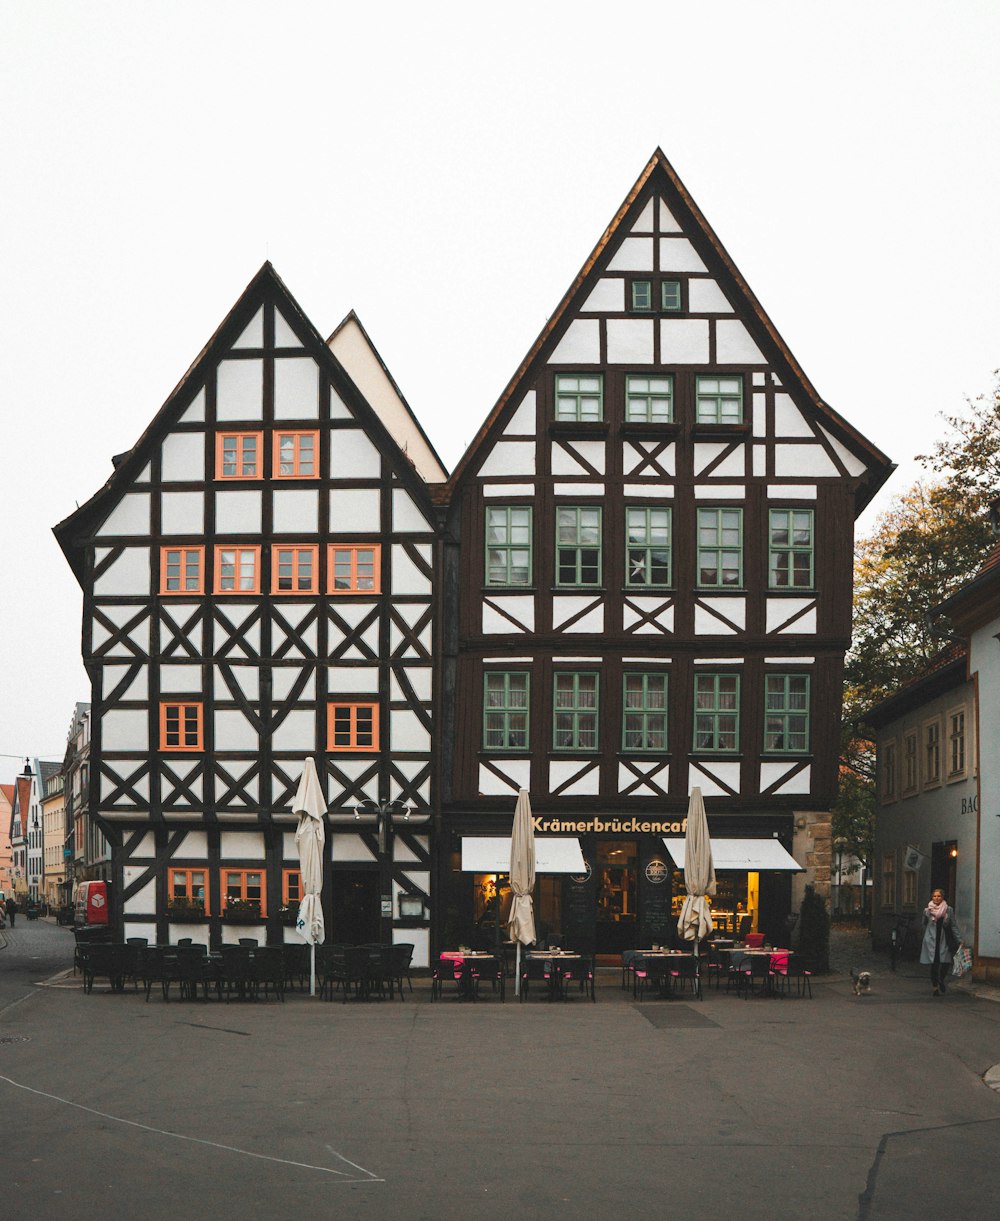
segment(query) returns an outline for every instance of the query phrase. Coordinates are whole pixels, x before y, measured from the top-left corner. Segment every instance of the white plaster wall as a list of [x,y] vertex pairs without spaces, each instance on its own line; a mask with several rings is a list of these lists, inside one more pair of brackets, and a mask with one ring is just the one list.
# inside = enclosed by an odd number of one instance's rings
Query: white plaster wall
[[608,265],[608,271],[653,271],[653,239],[629,237],[623,240],[620,247],[615,253]]
[[[130,683],[116,698],[122,700],[145,700],[148,695],[148,666],[143,665],[138,667]],[[130,666],[126,664],[103,664],[102,669],[102,692],[106,700],[110,695],[131,670]]]
[[298,752],[304,755],[312,753],[316,748],[316,722],[314,713],[307,709],[297,709],[290,712],[273,732],[272,737],[273,746],[276,751]]
[[633,364],[652,364],[654,355],[654,321],[650,319],[608,319],[606,326],[607,336],[607,358],[610,363]]
[[205,531],[205,509],[203,492],[170,492],[161,494],[161,533],[166,534],[201,535]]
[[716,331],[716,356],[719,363],[766,363],[764,357],[750,336],[743,323],[738,320],[720,320],[715,323]]
[[813,484],[790,484],[786,485],[772,484],[768,488],[767,492],[769,499],[815,499],[817,495],[817,486]]
[[378,489],[331,488],[329,494],[329,531],[334,534],[354,534],[365,532],[372,538],[376,537],[380,530],[380,493]]
[[319,370],[315,361],[309,356],[276,358],[274,364],[274,407],[276,419],[317,419],[319,412],[318,398],[319,380]]
[[214,737],[215,749],[219,751],[250,751],[255,752],[259,750],[259,737],[256,731],[241,712],[236,710],[215,710],[214,715]]
[[[143,886],[134,894],[124,900],[124,912],[126,916],[150,915],[155,914],[155,879],[151,879],[147,884]],[[132,884],[144,871],[139,867],[126,866],[123,870],[123,881],[125,889]]]
[[428,533],[431,528],[423,514],[414,503],[408,492],[401,488],[392,488],[392,528],[394,532],[403,533],[413,532]]
[[793,402],[789,395],[782,393],[775,393],[774,401],[775,435],[779,437],[803,437],[812,438],[815,434],[802,414]]
[[203,386],[198,392],[190,404],[179,418],[179,422],[186,423],[192,423],[203,422],[205,418],[205,390]]
[[279,310],[276,310],[274,319],[275,327],[275,346],[279,348],[292,347],[301,347],[302,345],[289,323]]
[[176,944],[181,937],[190,937],[194,945],[210,945],[209,926],[204,924],[182,923],[169,923],[168,928],[168,937],[171,944]]
[[[432,697],[433,675],[431,667],[427,665],[411,665],[406,668],[406,677],[411,686],[417,699],[423,703],[429,703]],[[394,700],[402,700],[409,697],[404,695],[394,672],[390,672],[390,698]]]
[[493,770],[487,768],[481,764],[479,768],[479,777],[478,788],[481,795],[506,795],[517,792],[520,788],[529,786],[530,780],[530,760],[523,760],[501,758],[490,760],[493,768],[503,775],[498,777]]
[[264,857],[264,837],[261,832],[247,831],[243,832],[225,831],[220,834],[220,853],[223,867],[229,862],[240,860],[258,861],[263,863]]
[[688,304],[690,313],[733,313],[733,308],[716,281],[709,279],[691,279],[688,283]]
[[202,690],[202,670],[200,665],[180,664],[165,662],[160,665],[159,677],[161,694],[200,694]]
[[527,393],[503,431],[505,435],[515,435],[534,436],[536,429],[536,420],[537,414],[536,393],[533,389]]
[[127,751],[149,751],[148,715],[144,710],[127,709],[111,709],[102,715],[102,744],[104,752]]
[[853,476],[857,476],[861,474],[867,469],[865,464],[854,455],[825,429],[820,429],[822,434],[833,448],[849,473]]
[[706,271],[705,266],[692,245],[688,239],[683,237],[660,238],[660,270],[665,273],[691,271]]
[[[978,674],[979,726],[979,743],[973,737],[974,718],[970,707],[966,712],[967,766],[971,777],[978,761],[980,782],[979,817],[979,860],[978,953],[985,957],[1000,958],[1000,888],[997,884],[1000,867],[1000,759],[993,745],[1000,718],[1000,656],[996,636],[1000,623],[995,617],[972,634],[970,641],[970,673]],[[962,917],[973,908],[969,897],[963,897],[960,889],[956,914],[961,928]],[[966,916],[966,927],[973,922]],[[974,849],[974,842],[968,846],[971,853]]]
[[407,752],[429,752],[431,747],[431,736],[411,709],[392,709],[390,713],[390,728],[389,743],[392,750]]
[[373,666],[356,666],[346,667],[334,665],[327,668],[327,681],[328,689],[331,694],[363,694],[378,693],[378,668]]
[[393,594],[431,595],[431,580],[419,570],[401,545],[393,545],[391,552],[391,586]]
[[774,448],[774,464],[775,474],[778,478],[791,476],[808,477],[835,477],[839,475],[837,467],[819,443],[813,444],[804,443],[796,445],[787,445],[777,444]]
[[170,433],[161,444],[161,478],[163,482],[186,481],[203,481],[205,477],[205,441],[203,432]]
[[138,596],[149,595],[151,588],[150,549],[146,547],[126,547],[117,560],[94,581],[94,593],[98,596]]
[[[498,608],[503,610],[530,631],[534,631],[534,595],[529,595],[505,597],[493,597],[489,600]],[[518,631],[517,626],[492,607],[494,606],[483,604],[483,633],[488,634],[503,634]]]
[[[336,831],[330,835],[330,859],[335,862],[369,862],[373,861],[373,856],[359,834]],[[333,883],[336,889],[338,880],[335,875]]]
[[232,350],[253,349],[259,349],[263,347],[263,306],[256,313],[232,345]]
[[349,478],[378,478],[381,473],[381,455],[376,447],[361,429],[349,429],[338,428],[330,430],[330,477],[334,479]]
[[[259,668],[255,665],[234,665],[228,668],[231,680],[239,691],[251,702],[255,702],[259,697]],[[217,701],[228,701],[234,699],[221,667],[217,666],[214,669],[214,696]],[[283,671],[286,667],[280,667]]]
[[199,861],[207,860],[208,845],[206,831],[192,830],[186,833],[175,854],[175,859],[183,859],[192,858]]
[[394,942],[399,943],[412,943],[414,947],[411,963],[412,968],[427,968],[430,964],[430,930],[426,928],[402,928],[394,931]]
[[528,475],[535,475],[535,442],[518,442],[502,441],[497,443],[489,453],[479,469],[479,475],[485,477]]
[[681,232],[681,226],[676,220],[664,200],[659,199],[659,227],[662,232]]
[[218,365],[216,416],[219,421],[250,421],[263,419],[263,361],[254,359],[246,360],[224,360]]
[[262,529],[262,492],[254,490],[246,491],[216,491],[215,499],[216,530],[218,534],[260,534]]
[[665,364],[675,363],[680,364],[690,363],[707,364],[709,360],[709,321],[701,319],[660,319],[661,361]]
[[652,233],[654,226],[653,220],[654,210],[654,200],[651,198],[644,207],[640,215],[632,227],[631,232],[636,233]]
[[[553,790],[565,783],[588,765],[588,760],[581,759],[569,761],[551,761],[549,768],[549,789]],[[565,796],[576,795],[587,796],[600,794],[600,767],[592,766],[568,786],[561,795]]]
[[589,364],[597,364],[600,360],[600,333],[598,320],[589,320],[575,319],[570,324],[549,360],[550,364],[574,363]]
[[588,313],[623,312],[625,307],[625,281],[620,278],[610,278],[606,277],[599,280],[581,308],[581,312]]
[[96,533],[98,537],[119,536],[148,536],[150,532],[150,493],[126,493],[110,513]]
[[313,489],[273,490],[273,528],[275,533],[280,534],[314,535],[318,532],[319,516],[319,507],[318,490]]
[[[550,462],[552,475],[565,475],[579,477],[588,477],[590,472],[583,464],[585,462],[602,476],[605,472],[605,442],[571,441],[566,448],[559,444],[553,444]],[[578,462],[576,455],[582,460]]]

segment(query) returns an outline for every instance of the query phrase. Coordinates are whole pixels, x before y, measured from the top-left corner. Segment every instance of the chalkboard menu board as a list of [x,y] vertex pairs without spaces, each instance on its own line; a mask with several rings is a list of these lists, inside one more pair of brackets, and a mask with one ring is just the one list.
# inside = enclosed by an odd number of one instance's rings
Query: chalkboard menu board
[[588,863],[586,876],[568,877],[564,879],[562,920],[563,928],[563,941],[566,946],[584,953],[593,953],[596,934],[596,880]]
[[672,888],[672,866],[669,858],[662,849],[653,849],[642,856],[639,878],[640,929],[639,934],[640,944],[646,946],[654,944],[669,944],[676,929],[676,923],[671,910]]

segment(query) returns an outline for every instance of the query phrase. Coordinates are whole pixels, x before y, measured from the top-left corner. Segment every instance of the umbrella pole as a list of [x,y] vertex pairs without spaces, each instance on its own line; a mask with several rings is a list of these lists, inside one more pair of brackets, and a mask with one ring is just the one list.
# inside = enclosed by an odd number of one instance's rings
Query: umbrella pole
[[315,998],[316,976],[316,943],[313,939],[311,943],[311,967],[310,990],[310,996]]
[[520,974],[521,946],[520,939],[516,943],[516,964],[515,987],[515,996],[519,996],[521,979]]

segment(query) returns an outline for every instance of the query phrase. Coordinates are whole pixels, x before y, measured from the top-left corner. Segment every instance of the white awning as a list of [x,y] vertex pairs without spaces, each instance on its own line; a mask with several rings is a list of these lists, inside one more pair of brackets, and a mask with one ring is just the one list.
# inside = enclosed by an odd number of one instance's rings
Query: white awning
[[[585,874],[586,867],[578,840],[574,838],[535,836],[536,874]],[[462,872],[507,873],[510,867],[511,840],[508,836],[494,837],[462,837]]]
[[[715,870],[755,871],[782,871],[797,872],[805,870],[787,851],[777,839],[712,839],[711,845]],[[683,869],[685,860],[685,840],[681,838],[663,838],[664,843],[678,869]]]

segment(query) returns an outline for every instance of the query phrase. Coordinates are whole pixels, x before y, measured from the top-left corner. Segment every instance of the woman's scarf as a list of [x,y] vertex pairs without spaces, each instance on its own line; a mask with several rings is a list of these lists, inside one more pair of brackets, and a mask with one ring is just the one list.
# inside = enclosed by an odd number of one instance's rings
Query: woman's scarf
[[947,902],[942,900],[940,903],[930,902],[926,909],[927,914],[935,921],[942,919],[946,914],[948,910],[948,906]]

